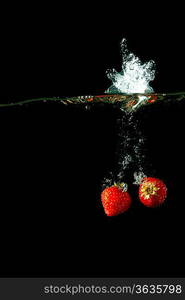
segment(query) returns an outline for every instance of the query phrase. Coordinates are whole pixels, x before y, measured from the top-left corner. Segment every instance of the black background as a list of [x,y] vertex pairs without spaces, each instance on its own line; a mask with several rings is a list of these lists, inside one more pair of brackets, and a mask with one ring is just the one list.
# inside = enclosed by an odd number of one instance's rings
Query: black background
[[[109,171],[113,171],[118,158],[114,155],[118,140],[118,130],[117,121],[121,116],[119,109],[106,106],[95,106],[88,110],[81,107],[65,106],[59,103],[37,103],[11,108],[0,108],[1,148],[1,170],[0,174],[1,186],[1,276],[105,276],[165,276],[184,276],[184,144],[184,103],[158,106],[154,105],[142,111],[140,118],[140,124],[147,139],[148,158],[152,163],[158,177],[164,180],[168,188],[168,198],[162,207],[155,209],[144,208],[137,198],[137,188],[128,183],[133,199],[133,206],[127,213],[110,219],[104,215],[100,200],[101,187],[102,181]],[[87,13],[75,17],[69,14],[64,18],[65,13],[52,19],[50,15],[40,15],[40,26],[34,26],[33,15],[27,20],[26,13],[21,23],[18,19],[4,32],[2,47],[2,89],[1,104],[41,96],[68,96],[101,94],[111,85],[105,74],[106,70],[114,67],[119,71],[121,66],[120,43],[123,37],[127,38],[128,48],[144,61],[152,59],[156,62],[157,68],[156,78],[152,85],[156,92],[175,92],[184,90],[184,27],[183,20],[178,12],[178,18],[174,19],[174,13],[157,14],[146,13],[142,16],[129,14],[125,23],[118,17],[114,21],[111,15],[101,14],[97,11],[92,16]]]

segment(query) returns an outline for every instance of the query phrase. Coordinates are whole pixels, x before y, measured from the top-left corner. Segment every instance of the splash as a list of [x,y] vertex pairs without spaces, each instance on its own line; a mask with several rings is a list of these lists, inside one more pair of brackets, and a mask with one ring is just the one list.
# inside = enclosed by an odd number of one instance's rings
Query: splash
[[[146,158],[144,149],[145,139],[139,125],[139,120],[135,116],[134,112],[136,107],[137,107],[148,98],[144,95],[138,95],[138,101],[132,107],[128,115],[128,113],[123,114],[122,120],[122,124],[119,129],[121,132],[120,136],[121,136],[119,157],[118,166],[118,171],[115,177],[117,177],[117,181],[122,181],[126,177],[128,177],[128,173],[132,170],[134,177],[134,184],[138,185],[145,176],[145,166],[144,168]],[[122,68],[121,72],[117,72],[115,69],[107,71],[107,76],[112,82],[112,84],[106,92],[110,94],[133,94],[137,93],[145,94],[145,93],[149,94],[154,92],[153,88],[150,86],[150,82],[154,80],[155,76],[155,62],[151,60],[142,64],[141,60],[132,53],[128,51],[126,39],[121,40]]]
[[108,70],[107,73],[108,78],[112,81],[112,84],[105,93],[112,93],[110,94],[119,93],[129,94],[136,93],[152,93],[154,89],[150,86],[150,82],[154,80],[155,76],[155,62],[152,60],[142,64],[141,60],[132,53],[129,53],[127,46],[126,39],[123,39],[121,43],[122,63],[122,69],[120,73],[115,70]]

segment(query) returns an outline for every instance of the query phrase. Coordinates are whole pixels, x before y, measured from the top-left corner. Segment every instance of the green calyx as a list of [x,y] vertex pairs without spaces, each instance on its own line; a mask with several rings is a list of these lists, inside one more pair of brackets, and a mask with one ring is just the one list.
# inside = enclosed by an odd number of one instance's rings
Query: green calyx
[[118,188],[123,190],[125,193],[128,189],[128,184],[123,182],[119,183],[121,182],[114,182],[114,186],[118,187]]

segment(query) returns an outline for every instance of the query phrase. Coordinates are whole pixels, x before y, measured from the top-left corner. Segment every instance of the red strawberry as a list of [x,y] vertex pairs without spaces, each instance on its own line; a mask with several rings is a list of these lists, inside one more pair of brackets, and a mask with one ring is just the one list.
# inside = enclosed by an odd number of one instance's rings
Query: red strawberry
[[126,190],[126,185],[122,183],[123,184],[115,184],[115,185],[104,189],[101,195],[101,199],[104,210],[107,216],[115,216],[124,212],[130,207],[131,203],[131,198],[129,194]]
[[140,185],[139,190],[139,197],[141,202],[146,206],[151,207],[155,207],[161,205],[164,201],[166,197],[167,193],[167,189],[166,186],[163,181],[156,178],[149,177],[145,177]]

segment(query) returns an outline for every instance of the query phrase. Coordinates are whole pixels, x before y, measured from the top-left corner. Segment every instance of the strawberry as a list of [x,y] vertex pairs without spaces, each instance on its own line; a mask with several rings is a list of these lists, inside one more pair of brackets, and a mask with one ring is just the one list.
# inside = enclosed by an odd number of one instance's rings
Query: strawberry
[[107,216],[115,216],[124,212],[130,207],[131,203],[131,198],[128,192],[127,191],[127,185],[123,183],[119,184],[114,184],[114,186],[109,187],[105,188],[101,194],[101,199],[104,210]]
[[156,207],[162,204],[163,203],[165,199],[167,194],[167,190],[166,186],[163,181],[156,178],[149,177],[145,177],[140,185],[139,190],[139,196],[140,200],[145,206],[150,207]]

